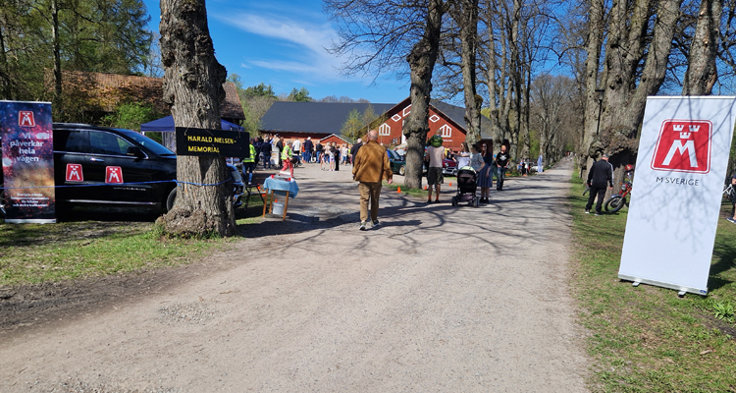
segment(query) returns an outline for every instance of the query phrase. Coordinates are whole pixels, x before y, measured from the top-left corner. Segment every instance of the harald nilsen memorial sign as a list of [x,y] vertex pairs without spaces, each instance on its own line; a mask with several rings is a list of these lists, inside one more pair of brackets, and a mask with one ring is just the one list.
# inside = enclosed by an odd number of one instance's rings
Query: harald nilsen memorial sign
[[248,157],[250,152],[249,147],[249,134],[245,132],[235,131],[213,130],[194,128],[176,127],[176,145],[177,155],[204,156],[239,157]]
[[707,294],[707,285],[732,136],[736,119],[736,97],[692,97],[649,97],[647,101],[639,146],[633,192],[629,210],[618,278],[704,295]]

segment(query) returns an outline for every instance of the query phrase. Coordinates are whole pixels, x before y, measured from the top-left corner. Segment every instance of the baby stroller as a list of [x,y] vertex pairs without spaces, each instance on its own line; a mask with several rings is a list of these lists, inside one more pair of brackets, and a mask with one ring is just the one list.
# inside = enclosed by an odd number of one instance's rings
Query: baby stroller
[[477,182],[477,176],[475,170],[468,166],[464,166],[457,171],[457,194],[452,197],[452,205],[457,206],[463,202],[468,202],[469,207],[470,206],[478,207],[481,199],[476,196]]

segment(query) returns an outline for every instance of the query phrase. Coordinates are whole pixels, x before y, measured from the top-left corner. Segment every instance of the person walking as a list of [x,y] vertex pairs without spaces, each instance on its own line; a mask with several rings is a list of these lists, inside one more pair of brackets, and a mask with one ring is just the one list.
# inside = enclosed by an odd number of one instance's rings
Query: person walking
[[382,179],[386,179],[389,185],[392,183],[392,173],[386,149],[377,143],[378,135],[375,130],[369,132],[367,136],[367,141],[356,154],[352,170],[353,180],[360,182],[358,186],[360,194],[360,225],[359,229],[363,231],[367,229],[368,211],[368,206],[370,202],[370,216],[373,229],[379,225],[378,214],[380,193],[382,185]]
[[434,185],[436,192],[434,203],[439,203],[439,199],[441,188],[441,183],[443,182],[442,163],[444,157],[445,151],[442,145],[443,141],[441,135],[434,135],[430,140],[430,145],[427,150],[427,154],[429,161],[427,178],[428,182],[428,188],[427,204],[432,203],[432,190]]
[[613,170],[612,166],[608,161],[608,155],[603,153],[600,160],[593,163],[589,172],[587,180],[587,184],[589,187],[589,198],[585,208],[585,213],[588,215],[595,199],[597,196],[596,211],[595,215],[600,215],[603,201],[606,191],[606,186],[608,182],[609,188],[613,189],[612,175],[613,177]]
[[317,140],[316,149],[316,160],[318,163],[322,163],[324,160],[323,153],[324,155],[324,147],[319,140],[318,142]]
[[307,163],[311,162],[311,158],[314,147],[314,146],[311,140],[311,137],[308,137],[304,143],[303,148],[304,146],[303,158],[305,163]]
[[293,177],[293,164],[291,159],[292,157],[291,145],[287,142],[283,143],[283,149],[280,158],[283,164],[281,171],[283,172],[288,170],[290,173],[290,177],[294,178]]
[[543,158],[542,154],[540,154],[537,161],[538,170],[537,171],[538,173],[542,173],[544,171],[543,162]]
[[264,169],[270,169],[271,167],[271,161],[272,163],[271,156],[272,142],[269,138],[269,140],[263,141],[261,145],[261,156]]
[[493,157],[493,146],[492,141],[482,142],[480,154],[483,160],[484,164],[478,175],[478,183],[481,188],[481,196],[480,203],[489,203],[490,192],[490,188],[492,185],[492,179],[495,165]]
[[510,157],[508,151],[508,147],[505,143],[501,145],[501,151],[496,155],[495,161],[496,169],[495,167],[497,181],[496,182],[498,191],[502,191],[506,172],[508,168]]

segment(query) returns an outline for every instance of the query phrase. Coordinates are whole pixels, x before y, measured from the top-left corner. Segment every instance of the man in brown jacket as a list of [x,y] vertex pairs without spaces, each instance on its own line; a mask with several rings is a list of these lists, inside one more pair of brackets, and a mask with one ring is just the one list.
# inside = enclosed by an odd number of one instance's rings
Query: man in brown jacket
[[352,171],[354,180],[359,182],[360,200],[360,230],[366,230],[368,215],[368,203],[370,199],[370,211],[373,228],[379,225],[378,216],[379,198],[382,185],[382,179],[385,178],[390,185],[392,182],[392,173],[387,153],[385,148],[377,143],[378,136],[376,131],[370,131],[367,136],[367,141],[358,151],[354,159],[354,163]]

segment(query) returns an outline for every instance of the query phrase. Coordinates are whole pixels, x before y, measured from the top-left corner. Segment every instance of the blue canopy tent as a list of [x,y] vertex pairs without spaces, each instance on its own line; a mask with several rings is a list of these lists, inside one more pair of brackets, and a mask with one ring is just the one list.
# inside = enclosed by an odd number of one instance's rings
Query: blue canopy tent
[[[141,132],[175,132],[175,126],[173,116],[170,115],[147,123],[141,124]],[[244,128],[236,124],[227,121],[221,118],[221,129],[224,130],[240,131],[244,131]]]
[[[162,132],[162,142],[166,147],[175,152],[176,150],[175,126],[173,116],[170,115],[147,123],[141,124],[141,132]],[[244,131],[244,128],[238,125],[225,120],[221,118],[221,129],[231,131]]]

